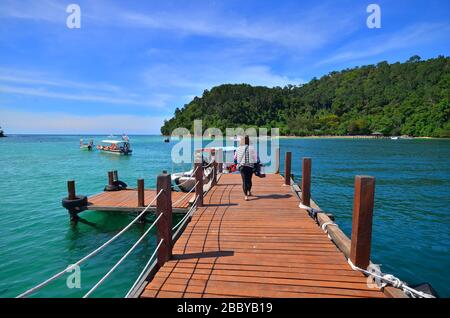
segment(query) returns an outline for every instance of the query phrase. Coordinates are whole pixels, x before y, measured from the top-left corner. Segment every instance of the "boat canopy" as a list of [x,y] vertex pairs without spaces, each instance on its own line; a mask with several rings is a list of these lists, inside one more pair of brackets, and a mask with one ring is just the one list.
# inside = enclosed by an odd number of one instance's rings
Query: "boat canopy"
[[222,150],[224,152],[229,152],[236,151],[237,149],[236,147],[230,146],[228,147],[212,147],[208,148],[200,149],[200,151],[207,152],[211,152],[212,150],[219,151],[217,150]]
[[112,144],[116,144],[127,143],[126,141],[112,140],[103,140],[100,142],[105,143]]

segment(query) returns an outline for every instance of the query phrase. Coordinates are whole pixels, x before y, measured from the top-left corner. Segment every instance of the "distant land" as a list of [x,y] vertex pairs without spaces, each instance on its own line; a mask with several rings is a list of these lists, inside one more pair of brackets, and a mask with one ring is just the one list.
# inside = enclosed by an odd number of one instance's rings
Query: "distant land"
[[222,129],[238,127],[247,128],[252,127],[279,128],[282,136],[337,136],[381,134],[387,136],[408,135],[418,137],[450,137],[450,57],[441,56],[423,61],[416,55],[405,62],[390,64],[384,61],[374,65],[369,65],[332,72],[318,79],[314,78],[307,84],[296,86],[292,85],[271,88],[244,84],[228,84],[215,87],[210,90],[205,90],[202,97],[196,97],[182,108],[177,108],[173,118],[165,122],[161,129],[162,135],[170,135],[175,128],[184,127],[193,130],[193,120],[202,119],[204,128],[213,127]]

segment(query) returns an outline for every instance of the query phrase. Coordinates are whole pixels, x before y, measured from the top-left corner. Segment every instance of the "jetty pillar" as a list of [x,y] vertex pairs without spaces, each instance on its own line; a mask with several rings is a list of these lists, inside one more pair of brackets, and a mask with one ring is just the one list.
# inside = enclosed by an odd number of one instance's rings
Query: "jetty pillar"
[[372,225],[374,201],[375,179],[374,177],[366,176],[355,176],[355,182],[353,212],[351,243],[350,260],[356,266],[365,269],[369,266],[371,249]]
[[217,156],[218,160],[215,161],[218,162],[218,173],[223,173],[223,151],[224,150],[220,149],[219,148]]
[[273,173],[278,174],[279,174],[280,170],[280,148],[276,148],[275,151],[275,158],[274,156],[275,164],[275,172]]
[[285,185],[291,185],[291,165],[292,153],[290,152],[286,152],[285,159]]
[[303,158],[302,165],[302,195],[301,200],[302,198],[302,204],[309,207],[310,206],[311,192],[311,173],[312,159],[310,158]]
[[172,256],[172,250],[173,246],[172,237],[172,205],[171,176],[165,172],[164,172],[157,177],[157,193],[162,192],[157,199],[156,217],[162,216],[157,223],[157,239],[159,243],[162,238],[163,242],[157,254],[157,263],[161,268]]
[[140,207],[144,207],[145,205],[145,192],[144,179],[139,179],[137,180],[138,198],[138,206]]
[[216,158],[216,154],[215,150],[212,150],[211,153],[211,159],[213,160],[212,169],[213,167],[212,176],[212,181],[211,186],[215,186],[217,182],[217,171],[218,167]]
[[195,163],[195,167],[196,171],[195,176],[196,186],[195,191],[197,199],[197,204],[198,208],[203,206],[203,169],[201,161],[200,163]]
[[113,186],[114,182],[114,173],[113,171],[109,171],[108,174],[108,184],[109,186]]
[[71,200],[75,200],[76,196],[75,181],[71,180],[67,182],[68,192],[68,199]]
[[118,171],[116,170],[114,170],[113,173],[113,181],[119,181],[118,175]]

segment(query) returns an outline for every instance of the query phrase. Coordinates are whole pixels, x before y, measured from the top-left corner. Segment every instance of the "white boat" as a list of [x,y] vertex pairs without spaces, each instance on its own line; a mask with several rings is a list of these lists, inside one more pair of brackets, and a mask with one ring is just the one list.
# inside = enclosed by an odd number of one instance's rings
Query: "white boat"
[[84,143],[84,140],[82,139],[80,139],[80,149],[83,150],[87,151],[91,151],[95,149],[94,147],[94,143],[93,140],[90,140],[89,143]]
[[[223,155],[223,173],[231,173],[236,171],[236,166],[234,163],[234,152],[236,151],[236,147],[213,147],[211,148],[200,149],[196,151],[197,156],[200,152],[203,159],[204,178],[203,182],[204,184],[209,183],[211,177],[213,172],[213,167],[211,163],[221,151]],[[190,171],[175,173],[171,175],[172,182],[180,191],[187,192],[191,191],[196,184],[194,172],[196,170],[192,169]]]
[[128,140],[103,140],[100,145],[97,146],[97,149],[103,152],[115,154],[120,155],[131,155],[132,151],[130,143]]
[[[171,179],[173,183],[180,191],[185,192],[190,192],[195,187],[196,181],[194,173],[194,169],[191,170],[186,172],[176,173],[175,173],[171,175]],[[212,175],[212,168],[205,168],[203,174],[204,178],[203,179],[203,183],[205,184],[209,183],[211,175]]]
[[389,139],[394,140],[398,140],[401,138],[397,136],[393,136],[395,137],[392,137]]

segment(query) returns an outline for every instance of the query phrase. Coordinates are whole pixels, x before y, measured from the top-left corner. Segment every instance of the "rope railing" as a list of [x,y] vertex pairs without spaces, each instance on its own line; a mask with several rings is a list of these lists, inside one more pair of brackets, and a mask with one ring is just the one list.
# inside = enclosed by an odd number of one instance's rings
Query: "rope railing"
[[199,197],[197,196],[194,202],[191,207],[185,215],[172,229],[172,231],[176,230],[179,226],[183,224],[185,220],[192,216],[191,212],[193,212],[195,210],[197,202],[198,202]]
[[164,240],[162,239],[161,239],[158,245],[153,253],[150,257],[144,268],[132,286],[127,293],[124,298],[128,298],[139,282],[140,282],[151,263],[162,244]]
[[164,215],[161,213],[155,220],[152,224],[145,232],[135,243],[116,263],[95,285],[83,296],[83,298],[87,298],[88,297],[107,279],[116,269],[136,248],[143,240],[153,228],[161,218]]
[[191,190],[184,195],[172,204],[172,207],[174,207],[179,203],[183,201],[186,197],[194,191],[196,187],[199,183],[199,182],[198,180],[194,186],[193,186]]
[[49,284],[77,266],[96,255],[101,251],[108,246],[119,237],[124,233],[144,215],[155,201],[156,201],[163,191],[162,189],[144,210],[124,228],[110,239],[99,247],[84,257],[68,267],[39,284],[19,295],[15,298],[24,298]]

